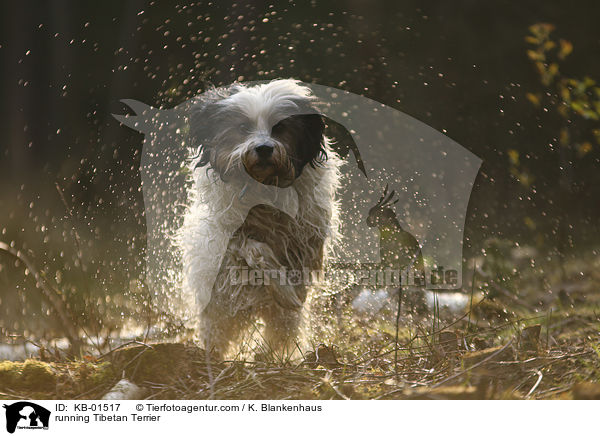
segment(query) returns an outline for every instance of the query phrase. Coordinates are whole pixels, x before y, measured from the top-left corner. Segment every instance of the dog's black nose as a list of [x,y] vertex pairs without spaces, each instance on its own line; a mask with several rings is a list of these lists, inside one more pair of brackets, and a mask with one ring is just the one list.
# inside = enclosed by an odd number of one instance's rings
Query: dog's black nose
[[256,146],[255,150],[260,159],[264,159],[269,157],[273,154],[274,148],[274,146],[270,144],[261,144],[257,146]]

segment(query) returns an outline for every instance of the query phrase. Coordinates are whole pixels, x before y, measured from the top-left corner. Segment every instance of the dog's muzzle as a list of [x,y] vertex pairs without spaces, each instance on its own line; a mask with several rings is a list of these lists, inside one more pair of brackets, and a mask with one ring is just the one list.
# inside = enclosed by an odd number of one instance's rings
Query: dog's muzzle
[[259,145],[255,147],[255,151],[260,161],[268,161],[273,154],[273,152],[275,148],[273,144],[268,143],[264,143]]
[[280,145],[270,141],[265,141],[249,149],[244,155],[242,160],[247,173],[256,180],[264,184],[273,185],[280,187],[286,187],[291,185],[295,177],[295,172],[294,167],[290,163],[284,148]]

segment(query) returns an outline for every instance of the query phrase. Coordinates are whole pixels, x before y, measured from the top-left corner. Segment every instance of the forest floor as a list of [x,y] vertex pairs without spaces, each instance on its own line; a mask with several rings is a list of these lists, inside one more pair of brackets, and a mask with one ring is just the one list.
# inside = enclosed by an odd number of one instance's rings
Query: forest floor
[[358,316],[352,312],[350,301],[343,301],[337,312],[324,312],[329,328],[316,336],[322,340],[307,351],[299,348],[295,358],[282,358],[267,352],[258,353],[260,359],[237,358],[218,362],[191,342],[131,342],[102,355],[71,359],[43,349],[38,358],[19,362],[0,362],[0,399],[101,399],[123,376],[140,387],[137,397],[149,399],[600,399],[600,274],[597,260],[589,258],[563,264],[561,270],[536,266],[529,272],[497,283],[489,278],[503,272],[484,267],[479,270],[480,284],[464,290],[470,300],[461,314],[437,307],[425,316],[412,316],[410,306],[403,309],[396,340],[396,299],[391,297],[388,306],[376,312]]

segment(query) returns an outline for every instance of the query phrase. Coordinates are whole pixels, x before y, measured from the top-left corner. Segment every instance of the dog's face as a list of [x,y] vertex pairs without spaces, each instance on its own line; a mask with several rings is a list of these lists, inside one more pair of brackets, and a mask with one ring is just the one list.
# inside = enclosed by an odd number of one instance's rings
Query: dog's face
[[323,143],[324,124],[321,116],[315,111],[310,91],[291,80],[276,80],[267,84],[250,87],[235,85],[227,89],[219,89],[208,92],[191,110],[191,130],[193,139],[200,148],[200,158],[197,166],[209,166],[218,173],[224,181],[244,170],[253,178],[261,183],[283,187],[290,186],[300,175],[306,165],[314,165],[326,158]]

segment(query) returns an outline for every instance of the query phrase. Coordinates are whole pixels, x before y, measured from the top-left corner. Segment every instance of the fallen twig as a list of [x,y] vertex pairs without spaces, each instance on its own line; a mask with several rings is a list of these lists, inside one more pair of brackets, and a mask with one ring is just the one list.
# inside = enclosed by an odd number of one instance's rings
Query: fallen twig
[[431,386],[432,388],[436,388],[449,381],[459,377],[463,375],[477,367],[482,365],[504,351],[512,344],[513,340],[511,339],[507,344],[484,359],[480,361],[466,369],[443,380]]
[[535,384],[534,385],[525,397],[526,398],[530,398],[531,396],[537,388],[542,380],[543,376],[542,372],[539,370],[535,370],[535,372],[538,376],[538,378]]

